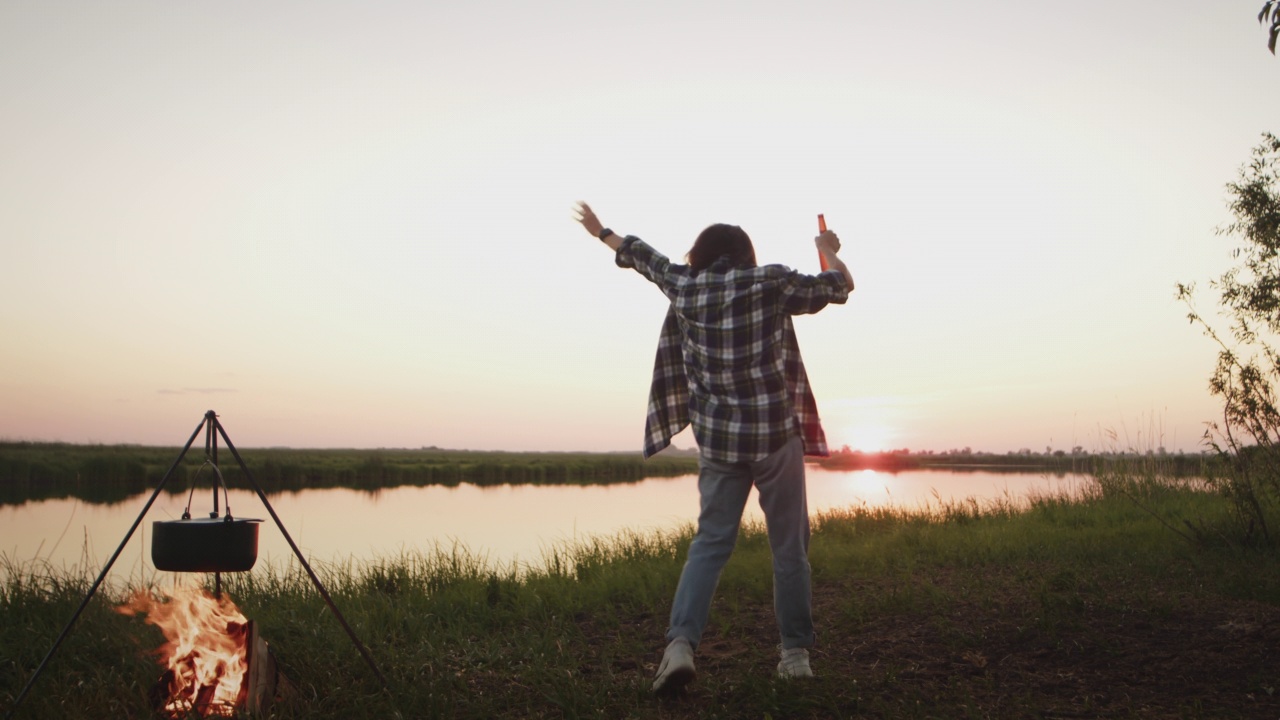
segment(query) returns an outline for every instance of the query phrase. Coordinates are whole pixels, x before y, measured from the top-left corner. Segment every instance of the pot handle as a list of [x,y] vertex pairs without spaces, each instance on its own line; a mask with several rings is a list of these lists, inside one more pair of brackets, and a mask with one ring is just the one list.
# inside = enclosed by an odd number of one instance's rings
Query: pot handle
[[[207,458],[197,471],[195,478],[193,478],[187,504],[182,515],[182,520],[187,520],[191,518],[190,508],[194,493],[195,487],[199,477],[205,466],[211,467],[216,475],[218,483],[222,488],[224,495],[224,505],[226,509],[225,521],[229,522],[233,520],[232,514],[229,503],[229,496],[227,486],[218,466]],[[211,513],[210,517],[217,517],[216,513]]]

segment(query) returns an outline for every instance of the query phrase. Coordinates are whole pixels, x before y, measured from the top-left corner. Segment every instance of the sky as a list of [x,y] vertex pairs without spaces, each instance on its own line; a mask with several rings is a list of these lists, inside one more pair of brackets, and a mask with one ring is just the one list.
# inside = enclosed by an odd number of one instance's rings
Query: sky
[[638,451],[664,297],[573,222],[573,203],[588,200],[606,225],[680,259],[705,225],[732,222],[751,234],[760,260],[817,273],[816,213],[839,235],[858,287],[847,302],[795,322],[828,437],[834,448],[992,451],[1197,449],[1221,405],[1207,392],[1216,349],[1187,319],[1174,285],[1197,282],[1201,310],[1213,311],[1209,281],[1231,266],[1226,188],[1266,131],[1280,132],[1280,60],[1267,52],[1259,0],[898,3],[852,1],[440,2],[0,2],[0,439],[181,445],[211,408],[238,446]]

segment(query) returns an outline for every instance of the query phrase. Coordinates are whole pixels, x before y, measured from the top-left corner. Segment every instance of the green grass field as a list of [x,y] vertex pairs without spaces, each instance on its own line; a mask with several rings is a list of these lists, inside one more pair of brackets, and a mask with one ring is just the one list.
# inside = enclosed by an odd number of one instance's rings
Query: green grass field
[[[1023,511],[1006,504],[959,503],[917,512],[856,508],[816,517],[811,551],[818,643],[813,652],[814,680],[784,682],[772,677],[776,658],[769,552],[762,528],[746,527],[722,580],[698,660],[699,677],[682,695],[662,700],[647,692],[663,643],[666,616],[691,533],[606,538],[552,552],[532,571],[486,566],[462,550],[431,555],[406,553],[361,566],[320,566],[322,579],[389,681],[383,688],[299,568],[223,576],[224,587],[246,615],[259,623],[291,686],[270,709],[272,718],[841,718],[1274,718],[1280,716],[1280,581],[1275,550],[1234,546],[1222,499],[1156,479],[1111,478],[1080,498],[1040,498]],[[162,641],[158,629],[112,611],[126,591],[117,588],[97,597],[14,717],[33,718],[145,717],[150,714],[147,693],[161,671],[150,653]],[[0,571],[0,709],[6,711],[85,593],[90,579],[12,561]],[[1170,530],[1186,519],[1224,532],[1191,542]]]

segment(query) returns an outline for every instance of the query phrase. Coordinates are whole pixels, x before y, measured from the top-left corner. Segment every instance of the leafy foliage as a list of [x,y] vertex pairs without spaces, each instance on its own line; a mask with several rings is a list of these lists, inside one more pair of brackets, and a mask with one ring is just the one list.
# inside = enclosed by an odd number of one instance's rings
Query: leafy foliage
[[1277,40],[1277,36],[1280,35],[1280,0],[1267,0],[1260,12],[1258,16],[1259,23],[1265,26],[1268,21],[1270,21],[1268,48],[1274,56]]
[[1225,473],[1213,480],[1234,505],[1245,540],[1269,543],[1273,540],[1268,520],[1280,501],[1280,411],[1277,400],[1277,385],[1280,381],[1280,354],[1275,345],[1280,329],[1280,139],[1268,132],[1254,149],[1252,160],[1240,170],[1239,181],[1227,185],[1234,221],[1218,232],[1243,241],[1232,253],[1238,264],[1210,284],[1220,293],[1220,312],[1230,320],[1230,343],[1196,311],[1192,301],[1194,287],[1179,284],[1179,298],[1190,307],[1189,321],[1199,325],[1220,349],[1208,388],[1223,401],[1222,422],[1209,424],[1205,440],[1227,460]]
[[1263,142],[1253,150],[1253,160],[1240,171],[1240,181],[1227,186],[1232,198],[1229,207],[1237,220],[1219,230],[1219,234],[1238,236],[1246,243],[1232,252],[1240,264],[1222,276],[1216,283],[1223,294],[1223,303],[1231,312],[1235,321],[1233,331],[1241,341],[1257,341],[1257,329],[1262,326],[1273,333],[1280,333],[1280,197],[1277,193],[1278,175],[1280,171],[1280,138],[1265,132]]

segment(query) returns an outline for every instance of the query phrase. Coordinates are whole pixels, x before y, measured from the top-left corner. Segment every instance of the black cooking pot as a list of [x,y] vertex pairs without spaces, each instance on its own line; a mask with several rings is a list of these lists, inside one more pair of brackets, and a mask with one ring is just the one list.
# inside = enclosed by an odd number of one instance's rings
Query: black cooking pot
[[239,572],[251,570],[256,562],[260,519],[223,517],[153,521],[152,562],[158,570],[181,572]]

